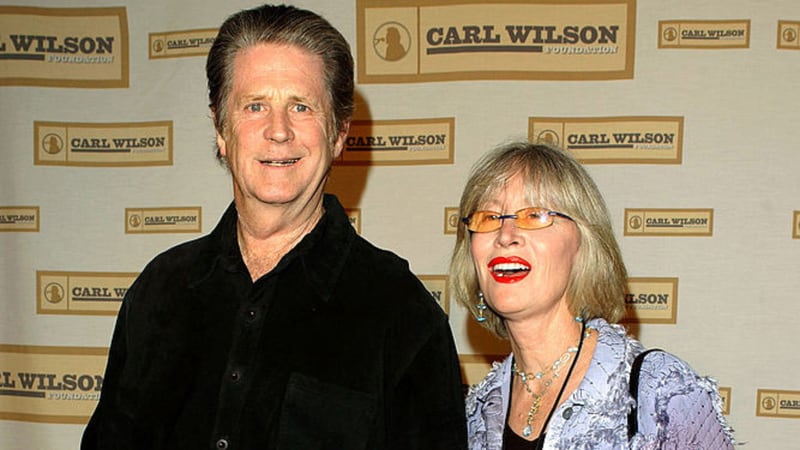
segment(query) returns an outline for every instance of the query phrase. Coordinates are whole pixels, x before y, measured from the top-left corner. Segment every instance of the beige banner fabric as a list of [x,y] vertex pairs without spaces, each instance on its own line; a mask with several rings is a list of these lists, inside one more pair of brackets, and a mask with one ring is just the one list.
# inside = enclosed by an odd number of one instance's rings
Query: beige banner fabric
[[[302,0],[294,4],[320,12],[350,41],[357,64],[356,121],[341,158],[335,162],[328,190],[339,195],[357,231],[372,242],[404,256],[450,318],[467,384],[481,380],[491,360],[508,353],[507,343],[495,340],[449,297],[446,272],[458,225],[458,200],[471,165],[490,148],[512,139],[543,140],[567,147],[586,165],[606,198],[631,277],[626,326],[648,346],[670,350],[720,382],[728,420],[749,449],[796,449],[800,414],[800,356],[795,343],[800,304],[800,145],[797,76],[800,71],[800,10],[796,0],[566,0],[559,2],[504,0]],[[204,74],[205,55],[221,22],[232,12],[259,4],[252,1],[22,0],[0,8],[0,132],[4,139],[0,158],[0,449],[76,449],[85,423],[97,400],[116,311],[131,281],[154,255],[176,244],[209,233],[232,198],[229,175],[216,161]]]

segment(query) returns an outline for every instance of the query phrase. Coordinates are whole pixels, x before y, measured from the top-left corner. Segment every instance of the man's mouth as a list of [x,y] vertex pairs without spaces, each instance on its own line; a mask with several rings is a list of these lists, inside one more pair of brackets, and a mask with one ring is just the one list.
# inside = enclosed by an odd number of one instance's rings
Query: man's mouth
[[519,281],[526,277],[530,272],[532,266],[525,260],[518,257],[498,257],[491,260],[488,265],[490,273],[496,282],[507,283],[514,283]]
[[301,158],[294,158],[296,159],[278,160],[264,160],[260,161],[260,164],[275,167],[281,167],[290,166],[298,162]]

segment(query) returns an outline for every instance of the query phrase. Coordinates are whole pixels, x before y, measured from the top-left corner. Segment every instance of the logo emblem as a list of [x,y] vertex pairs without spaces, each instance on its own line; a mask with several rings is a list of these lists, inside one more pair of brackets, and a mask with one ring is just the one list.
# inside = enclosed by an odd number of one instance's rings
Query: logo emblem
[[403,25],[398,22],[393,21],[384,23],[378,27],[373,35],[373,48],[376,54],[382,59],[386,61],[398,61],[402,59],[407,55],[411,45],[411,35],[408,29]]
[[42,142],[42,148],[46,153],[54,155],[59,153],[64,149],[64,144],[62,138],[58,135],[53,133],[49,133],[43,137]]
[[671,42],[676,40],[678,36],[678,34],[677,30],[673,27],[669,27],[664,30],[663,34],[665,42],[666,41]]
[[537,142],[538,142],[555,146],[560,146],[560,139],[558,133],[555,131],[547,129],[549,130],[544,130],[539,133],[537,137]]
[[64,299],[64,288],[58,283],[53,282],[47,284],[44,289],[44,296],[45,300],[52,304],[56,304],[60,302]]
[[637,230],[641,228],[642,226],[642,218],[637,215],[633,215],[629,220],[629,225],[631,229]]
[[784,41],[788,43],[793,43],[797,38],[797,32],[793,29],[789,28],[785,28],[782,34],[783,38]]
[[155,53],[160,53],[164,51],[164,44],[163,40],[159,39],[158,39],[154,41],[152,46],[154,54]]
[[137,214],[135,214],[130,216],[129,221],[129,225],[134,228],[138,228],[141,224],[141,217]]
[[459,223],[459,218],[457,214],[453,214],[448,217],[448,225],[453,228],[454,228],[458,227]]

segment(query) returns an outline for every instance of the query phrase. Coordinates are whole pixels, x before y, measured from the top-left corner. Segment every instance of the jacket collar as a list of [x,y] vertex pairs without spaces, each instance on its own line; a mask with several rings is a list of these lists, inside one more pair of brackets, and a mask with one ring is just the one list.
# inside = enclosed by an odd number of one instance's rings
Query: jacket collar
[[[626,361],[631,359],[632,351],[638,344],[626,338],[625,329],[618,325],[611,325],[602,319],[593,319],[587,323],[587,327],[596,330],[598,340],[591,364],[579,386],[565,402],[565,404],[578,404],[601,411],[607,410],[612,406],[628,400],[627,391],[621,388],[620,377],[626,378],[629,365]],[[490,373],[478,384],[473,386],[466,400],[467,414],[471,429],[479,431],[470,440],[482,443],[480,448],[493,450],[499,447],[507,414],[511,379],[511,368],[514,354],[510,354],[504,361],[494,363]],[[548,428],[553,435],[559,436],[565,421],[556,415]],[[624,409],[613,412],[618,415],[626,413]]]
[[[322,301],[328,301],[335,285],[343,269],[356,234],[342,206],[334,194],[325,194],[323,198],[324,214],[313,230],[306,235],[295,248],[285,255],[275,268],[267,276],[282,273],[296,261],[301,273],[297,274],[307,281]],[[197,268],[203,272],[196,274],[204,279],[217,265],[229,272],[248,272],[243,261],[236,236],[237,214],[233,201],[227,208],[216,227],[209,236],[211,244],[209,266]]]
[[309,280],[313,288],[323,301],[328,301],[348,259],[351,247],[356,237],[356,233],[352,226],[344,209],[335,196],[331,194],[325,194],[323,199],[324,215],[314,230],[305,237],[294,251],[300,252],[299,258],[303,268],[305,279]]

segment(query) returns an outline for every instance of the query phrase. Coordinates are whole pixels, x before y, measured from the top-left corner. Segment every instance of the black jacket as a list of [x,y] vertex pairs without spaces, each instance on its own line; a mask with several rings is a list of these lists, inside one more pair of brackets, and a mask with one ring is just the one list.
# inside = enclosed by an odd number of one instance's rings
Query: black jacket
[[325,195],[325,214],[319,225],[268,274],[252,284],[236,241],[236,208],[231,204],[212,234],[168,250],[151,261],[131,287],[122,304],[113,336],[100,401],[83,435],[81,449],[264,449],[295,450],[466,449],[466,432],[460,374],[454,343],[446,316],[400,257],[374,247],[355,233],[336,197]]

